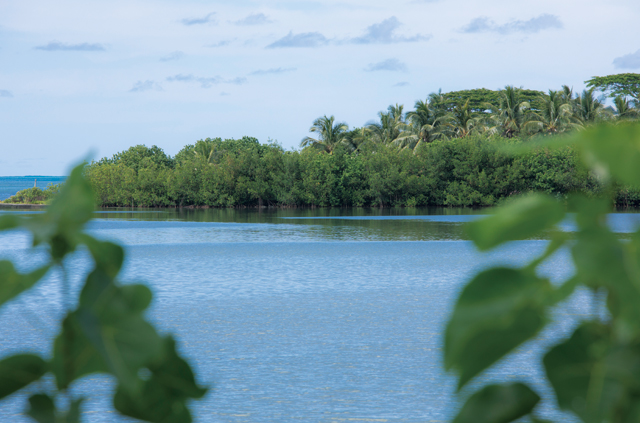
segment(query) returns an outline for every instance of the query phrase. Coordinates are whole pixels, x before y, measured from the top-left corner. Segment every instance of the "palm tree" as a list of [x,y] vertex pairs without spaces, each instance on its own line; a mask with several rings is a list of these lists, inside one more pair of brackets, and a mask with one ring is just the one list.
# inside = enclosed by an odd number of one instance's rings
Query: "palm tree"
[[607,118],[607,112],[603,103],[595,97],[594,92],[595,88],[582,91],[584,92],[575,99],[574,115],[581,123],[585,124],[598,122]]
[[455,106],[451,114],[452,118],[452,123],[455,135],[459,138],[464,138],[473,132],[479,126],[481,126],[481,118],[473,116],[469,104],[469,99],[462,106],[458,105]]
[[343,122],[335,122],[334,116],[327,117],[326,115],[316,119],[309,130],[310,132],[318,134],[318,138],[304,137],[300,144],[301,147],[311,147],[331,154],[337,145],[342,143],[348,130],[348,125]]
[[558,95],[559,95],[561,100],[563,104],[568,104],[573,102],[574,100],[573,88],[571,88],[567,85],[563,85],[561,90]]
[[446,100],[441,88],[438,92],[434,92],[429,94],[428,102],[430,107],[436,114],[440,115],[448,112],[446,104]]
[[491,117],[498,125],[489,131],[496,132],[499,126],[505,136],[510,138],[519,133],[523,126],[529,119],[529,115],[530,104],[526,101],[520,101],[519,96],[520,89],[511,86],[507,86],[501,92],[501,97],[500,106],[497,108],[491,104],[487,103],[484,105],[493,112]]
[[360,152],[370,139],[371,137],[370,131],[367,128],[363,127],[361,128],[357,128],[346,133],[344,138],[343,143],[350,152],[356,153]]
[[632,106],[625,96],[617,96],[614,100],[616,111],[617,118],[620,120],[627,120],[636,119],[640,117],[640,111]]
[[401,121],[399,122],[404,122],[404,105],[398,105],[396,102],[395,106],[391,104],[388,108],[388,113],[396,120]]
[[370,132],[372,140],[377,143],[388,144],[393,142],[400,136],[405,125],[403,112],[404,106],[395,104],[388,107],[388,113],[380,112],[378,115],[381,122],[373,122],[366,125],[366,127]]
[[420,143],[428,143],[444,136],[447,131],[452,126],[448,124],[449,118],[448,114],[444,114],[433,110],[428,101],[424,101],[418,100],[415,104],[415,111],[411,111],[406,114],[406,121],[402,133],[397,140],[399,145],[403,148],[415,149]]
[[564,85],[563,90],[559,91],[549,90],[549,94],[541,96],[541,110],[536,113],[532,113],[532,119],[524,124],[523,127],[530,132],[544,132],[550,134],[554,134],[563,132],[567,129],[581,127],[580,123],[573,117],[572,110],[573,105],[572,102],[572,92]]
[[217,150],[215,142],[212,140],[206,139],[208,140],[203,140],[197,141],[194,147],[193,152],[195,157],[199,159],[204,161],[209,164],[214,164],[222,153],[222,152]]

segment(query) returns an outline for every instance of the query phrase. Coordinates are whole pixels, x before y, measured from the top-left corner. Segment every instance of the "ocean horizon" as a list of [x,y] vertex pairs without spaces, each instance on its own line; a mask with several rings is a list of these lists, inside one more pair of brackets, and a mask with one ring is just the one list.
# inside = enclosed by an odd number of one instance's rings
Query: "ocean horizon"
[[48,185],[54,185],[64,181],[67,176],[28,175],[26,176],[0,176],[0,202],[16,194],[18,191],[33,187],[35,181],[37,188],[46,189]]

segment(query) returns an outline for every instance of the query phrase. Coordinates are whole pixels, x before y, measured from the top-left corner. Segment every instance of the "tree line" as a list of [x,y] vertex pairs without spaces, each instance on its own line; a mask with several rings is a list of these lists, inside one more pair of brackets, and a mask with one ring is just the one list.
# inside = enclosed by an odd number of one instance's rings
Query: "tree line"
[[[571,147],[554,150],[540,148],[523,155],[512,156],[500,148],[506,144],[516,146],[525,142],[520,138],[505,139],[497,136],[472,135],[447,141],[434,141],[415,150],[399,149],[393,145],[369,144],[355,154],[339,144],[329,155],[309,148],[298,151],[287,151],[276,143],[262,144],[254,138],[245,137],[239,140],[206,139],[185,147],[172,159],[157,147],[136,146],[111,158],[92,163],[85,170],[86,177],[92,186],[99,206],[144,207],[258,207],[262,206],[289,207],[492,206],[504,198],[531,191],[542,191],[560,197],[575,191],[597,193],[600,186],[597,179],[580,165]],[[640,206],[640,192],[621,187],[617,201],[621,205]]]
[[[597,193],[601,186],[596,176],[582,168],[571,147],[551,151],[541,147],[519,156],[509,155],[503,147],[525,144],[534,139],[578,131],[597,123],[619,124],[640,119],[640,74],[622,74],[586,80],[588,89],[577,95],[567,86],[546,93],[509,86],[497,91],[482,89],[430,94],[426,100],[417,101],[413,110],[405,112],[403,105],[392,105],[375,120],[355,130],[331,116],[317,118],[310,129],[310,136],[303,138],[299,150],[286,150],[276,142],[262,143],[251,137],[236,139],[207,138],[186,146],[172,158],[159,147],[139,145],[88,165],[85,173],[94,190],[98,206],[137,207],[306,207],[489,206],[516,194],[539,191],[561,197],[573,192]],[[640,206],[640,191],[620,186],[615,201],[618,206]],[[615,107],[605,106],[605,96],[612,97]]]
[[[567,84],[558,90],[550,90],[546,93],[509,86],[497,91],[485,89],[468,90],[445,93],[439,92],[431,93],[426,100],[417,100],[413,110],[405,113],[403,105],[396,104],[389,106],[386,112],[379,112],[377,121],[371,121],[363,127],[350,130],[345,122],[336,122],[335,116],[323,116],[315,120],[310,130],[315,136],[303,138],[301,147],[312,147],[329,153],[339,144],[343,144],[351,151],[356,151],[367,143],[392,144],[403,149],[415,150],[419,145],[441,139],[463,138],[474,134],[497,135],[508,138],[518,136],[553,135],[584,128],[596,123],[636,120],[640,118],[640,74],[621,74],[604,77],[595,77],[585,82],[588,88],[581,93],[575,93]],[[605,97],[613,98],[614,107],[606,107]]]

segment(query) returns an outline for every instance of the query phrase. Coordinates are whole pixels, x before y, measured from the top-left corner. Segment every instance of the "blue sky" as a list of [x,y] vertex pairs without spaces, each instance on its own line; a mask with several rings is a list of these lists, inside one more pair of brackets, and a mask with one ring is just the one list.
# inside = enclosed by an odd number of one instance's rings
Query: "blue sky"
[[254,136],[264,142],[272,138],[288,148],[297,147],[314,119],[327,113],[353,127],[362,126],[391,104],[404,104],[406,110],[433,91],[481,88],[498,89],[508,84],[543,90],[567,84],[579,90],[590,76],[640,71],[640,3],[636,0],[539,0],[535,2],[450,0],[253,1],[73,0],[7,0],[0,2],[0,175],[63,175],[72,163],[86,157],[100,158],[137,144],[157,145],[173,156],[184,145],[202,138]]

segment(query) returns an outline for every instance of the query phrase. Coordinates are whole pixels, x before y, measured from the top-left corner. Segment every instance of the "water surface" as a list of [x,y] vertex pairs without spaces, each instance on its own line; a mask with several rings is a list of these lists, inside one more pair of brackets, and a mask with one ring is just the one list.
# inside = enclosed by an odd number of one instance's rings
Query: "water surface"
[[[479,254],[464,236],[463,223],[478,217],[483,212],[451,209],[321,210],[282,210],[265,212],[224,210],[110,210],[98,212],[88,228],[95,236],[124,243],[127,253],[123,281],[146,281],[156,294],[149,315],[164,330],[178,334],[180,350],[194,362],[200,383],[213,387],[204,400],[193,403],[198,422],[376,421],[407,422],[447,421],[456,410],[455,379],[442,371],[442,330],[458,293],[473,273],[494,263],[521,264],[543,250],[546,240],[516,241],[491,254]],[[5,306],[0,314],[0,337],[3,357],[25,345],[46,354],[62,308],[56,273],[32,292]],[[470,389],[488,381],[528,381],[549,401],[551,389],[542,382],[543,368],[532,359],[539,356],[545,346],[568,334],[591,307],[591,299],[583,292],[555,314],[556,321],[537,342],[523,345],[515,355],[479,378]],[[98,397],[113,388],[110,378],[93,376],[76,385],[74,394],[87,396],[88,422],[128,421],[114,415],[109,404]],[[27,251],[29,239],[23,232],[0,234],[0,257],[18,260],[25,268],[36,265],[40,254]],[[543,271],[557,283],[572,273],[566,251],[559,253],[545,267]],[[640,221],[638,214],[611,214],[610,224],[619,232],[633,231]],[[6,401],[0,410],[0,419],[21,422],[22,397]],[[77,284],[87,268],[87,254],[81,251],[67,262]],[[543,407],[542,414],[560,421],[568,418]]]

